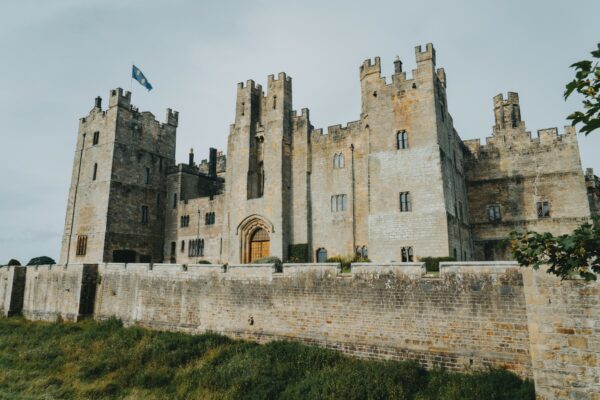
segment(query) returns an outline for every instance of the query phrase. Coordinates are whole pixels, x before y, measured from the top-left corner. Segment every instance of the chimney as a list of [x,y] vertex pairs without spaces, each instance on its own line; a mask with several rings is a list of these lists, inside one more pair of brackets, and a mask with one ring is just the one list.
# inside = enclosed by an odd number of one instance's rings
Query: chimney
[[212,177],[216,177],[217,173],[216,174],[217,168],[217,149],[213,148],[209,148],[209,176]]
[[190,149],[189,158],[189,165],[190,167],[194,166],[194,157],[193,148]]
[[103,99],[99,96],[95,98],[95,108],[97,108],[101,109],[102,100]]
[[396,58],[394,62],[394,66],[395,74],[401,73],[402,71],[402,63],[399,57],[400,56],[396,56]]

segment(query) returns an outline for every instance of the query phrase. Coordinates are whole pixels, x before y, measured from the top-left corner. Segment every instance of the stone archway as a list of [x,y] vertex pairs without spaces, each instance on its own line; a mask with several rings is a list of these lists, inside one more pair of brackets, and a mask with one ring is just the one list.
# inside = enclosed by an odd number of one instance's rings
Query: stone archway
[[270,236],[273,231],[273,226],[259,216],[255,215],[245,219],[238,227],[238,231],[240,235],[240,258],[242,263],[250,263],[255,260],[269,256],[271,248],[270,243],[271,239]]

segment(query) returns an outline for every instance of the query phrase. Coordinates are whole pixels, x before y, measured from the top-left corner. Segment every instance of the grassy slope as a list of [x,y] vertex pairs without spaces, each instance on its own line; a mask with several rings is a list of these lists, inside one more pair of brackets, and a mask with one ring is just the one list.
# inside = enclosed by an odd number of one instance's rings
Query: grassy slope
[[438,371],[428,372],[411,362],[380,362],[351,359],[336,352],[289,342],[275,342],[265,345],[233,340],[214,334],[195,336],[178,333],[157,332],[138,328],[124,328],[115,320],[98,323],[86,321],[75,324],[32,323],[19,318],[0,319],[0,399],[91,399],[95,398],[160,399],[441,399],[534,399],[533,385],[505,371],[495,370],[483,373],[461,374]]

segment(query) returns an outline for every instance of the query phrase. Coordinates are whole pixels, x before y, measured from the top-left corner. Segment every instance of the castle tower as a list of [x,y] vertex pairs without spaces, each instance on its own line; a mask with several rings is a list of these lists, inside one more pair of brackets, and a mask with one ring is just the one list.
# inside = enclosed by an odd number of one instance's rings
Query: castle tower
[[118,88],[110,92],[108,110],[102,110],[100,97],[96,99],[94,107],[87,116],[80,121],[60,259],[61,263],[132,262],[154,262],[162,260],[166,190],[165,172],[167,167],[174,164],[176,132],[178,113],[167,109],[167,122],[159,123],[150,112],[140,112],[131,105],[131,93]]
[[[427,256],[452,256],[459,260],[471,259],[472,251],[467,214],[466,186],[462,172],[461,140],[454,129],[452,119],[447,110],[446,91],[446,76],[443,69],[436,69],[436,51],[430,42],[423,49],[420,45],[415,48],[416,67],[409,78],[402,70],[402,63],[398,58],[394,64],[394,74],[389,84],[381,74],[380,58],[365,61],[360,68],[362,117],[369,143],[368,181],[369,185],[369,255],[374,259],[382,261],[408,261]],[[433,232],[430,226],[437,226]]]
[[228,162],[226,182],[226,193],[229,210],[229,261],[234,262],[248,262],[269,255],[285,258],[287,250],[287,231],[284,227],[289,205],[289,190],[285,182],[290,182],[291,166],[290,150],[291,142],[291,119],[292,95],[291,78],[281,72],[276,80],[273,75],[268,76],[267,93],[263,92],[262,87],[249,80],[245,86],[240,83],[238,87],[235,124],[231,128],[228,140]]

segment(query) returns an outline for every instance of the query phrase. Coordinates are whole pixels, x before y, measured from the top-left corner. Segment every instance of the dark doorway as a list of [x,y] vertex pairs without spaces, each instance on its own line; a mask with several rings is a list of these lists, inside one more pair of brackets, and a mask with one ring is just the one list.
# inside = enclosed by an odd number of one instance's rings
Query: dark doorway
[[322,263],[326,262],[327,258],[327,250],[324,248],[319,248],[316,253],[317,264],[318,263]]

